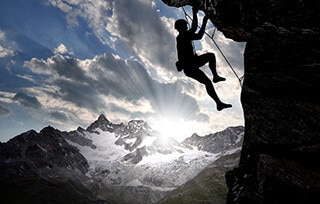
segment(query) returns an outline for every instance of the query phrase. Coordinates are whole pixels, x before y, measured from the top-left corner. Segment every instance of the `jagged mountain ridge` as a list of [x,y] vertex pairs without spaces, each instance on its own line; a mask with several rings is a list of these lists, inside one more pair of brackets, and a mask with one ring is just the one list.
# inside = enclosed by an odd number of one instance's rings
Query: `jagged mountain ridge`
[[[40,178],[47,183],[59,181],[71,183],[78,195],[90,195],[88,200],[98,198],[108,199],[113,194],[116,195],[115,189],[131,192],[130,196],[137,197],[134,199],[152,199],[150,200],[139,200],[139,202],[153,202],[162,198],[170,191],[176,188],[194,177],[208,165],[221,156],[198,147],[208,144],[206,140],[202,142],[196,142],[199,136],[194,135],[195,139],[189,138],[184,142],[180,143],[173,139],[165,140],[145,122],[141,120],[132,120],[126,124],[112,124],[104,115],[100,115],[98,119],[86,129],[79,127],[76,131],[63,132],[52,127],[46,127],[38,133],[32,130],[22,134],[5,143],[0,144],[0,174],[2,182],[6,183],[10,179],[18,177],[32,177],[32,181]],[[225,132],[231,135],[225,135],[231,142],[221,142],[225,149],[232,147],[232,143],[241,142],[243,127],[233,127]],[[214,138],[215,133],[205,137]],[[112,193],[106,194],[106,189]],[[236,137],[233,133],[240,133]],[[238,146],[234,146],[238,152]],[[230,154],[226,151],[222,154]]]
[[[185,139],[182,143],[184,146],[191,147],[197,147],[199,151],[200,150],[213,153],[216,154],[222,152],[226,147],[230,145],[234,145],[240,142],[241,138],[237,137],[243,132],[243,128],[228,128],[222,132],[219,132],[214,134],[210,134],[202,137],[196,134],[194,134],[190,137]],[[225,137],[225,135],[229,135],[229,137]]]

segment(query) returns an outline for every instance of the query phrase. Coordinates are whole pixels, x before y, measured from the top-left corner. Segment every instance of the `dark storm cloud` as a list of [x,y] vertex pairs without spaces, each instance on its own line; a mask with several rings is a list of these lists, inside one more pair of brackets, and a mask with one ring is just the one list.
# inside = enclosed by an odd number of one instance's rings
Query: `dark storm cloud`
[[23,106],[36,109],[40,109],[42,105],[41,104],[35,96],[31,96],[23,92],[18,92],[13,98],[13,100],[18,102]]
[[0,118],[2,116],[6,116],[10,115],[11,111],[11,110],[7,108],[0,105]]

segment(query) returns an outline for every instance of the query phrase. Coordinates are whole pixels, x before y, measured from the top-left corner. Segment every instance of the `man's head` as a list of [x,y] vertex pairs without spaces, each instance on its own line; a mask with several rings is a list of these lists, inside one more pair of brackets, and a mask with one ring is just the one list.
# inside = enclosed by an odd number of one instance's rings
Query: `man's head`
[[187,31],[188,27],[187,24],[188,24],[186,20],[182,19],[180,19],[176,21],[174,26],[177,31],[178,29],[178,33],[179,32]]

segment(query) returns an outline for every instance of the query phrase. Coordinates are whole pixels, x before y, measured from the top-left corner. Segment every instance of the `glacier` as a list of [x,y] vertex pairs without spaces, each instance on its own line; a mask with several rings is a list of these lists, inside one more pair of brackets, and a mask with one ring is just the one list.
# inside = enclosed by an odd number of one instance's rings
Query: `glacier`
[[[191,179],[213,162],[222,156],[221,151],[217,152],[219,153],[201,150],[207,144],[192,144],[187,145],[182,142],[180,143],[172,138],[164,140],[160,134],[152,129],[147,123],[141,120],[135,120],[129,121],[127,125],[123,124],[117,125],[111,123],[103,115],[86,130],[79,131],[77,134],[91,141],[91,145],[80,145],[76,141],[66,140],[69,144],[79,149],[80,153],[85,157],[90,167],[85,175],[106,185],[131,186],[141,186],[162,191],[168,191],[177,188]],[[241,132],[234,132],[230,130],[230,135],[223,135],[228,141],[223,148],[226,149],[238,144],[242,141],[242,136]],[[235,153],[241,149],[239,147],[223,152],[224,155]],[[214,138],[219,140],[219,137]]]

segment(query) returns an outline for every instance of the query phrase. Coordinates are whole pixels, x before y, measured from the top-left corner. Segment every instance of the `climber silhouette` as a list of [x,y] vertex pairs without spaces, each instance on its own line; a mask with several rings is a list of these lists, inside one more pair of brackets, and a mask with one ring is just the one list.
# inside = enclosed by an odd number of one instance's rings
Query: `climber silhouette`
[[[176,39],[177,44],[178,60],[176,64],[178,71],[184,70],[185,75],[196,80],[201,83],[205,85],[208,94],[216,103],[218,112],[228,107],[229,108],[233,106],[230,104],[226,104],[221,101],[217,95],[213,85],[212,81],[215,83],[227,80],[224,78],[219,76],[216,70],[216,59],[214,53],[206,53],[198,56],[195,51],[192,42],[194,40],[199,40],[204,36],[205,30],[206,25],[209,18],[207,15],[203,18],[203,22],[201,27],[198,33],[196,33],[198,25],[197,12],[198,14],[198,6],[194,5],[192,9],[193,11],[193,18],[191,27],[188,31],[188,24],[186,20],[180,19],[175,22],[175,28],[179,33]],[[200,68],[200,67],[209,62],[209,67],[213,75],[213,80],[211,81]]]

